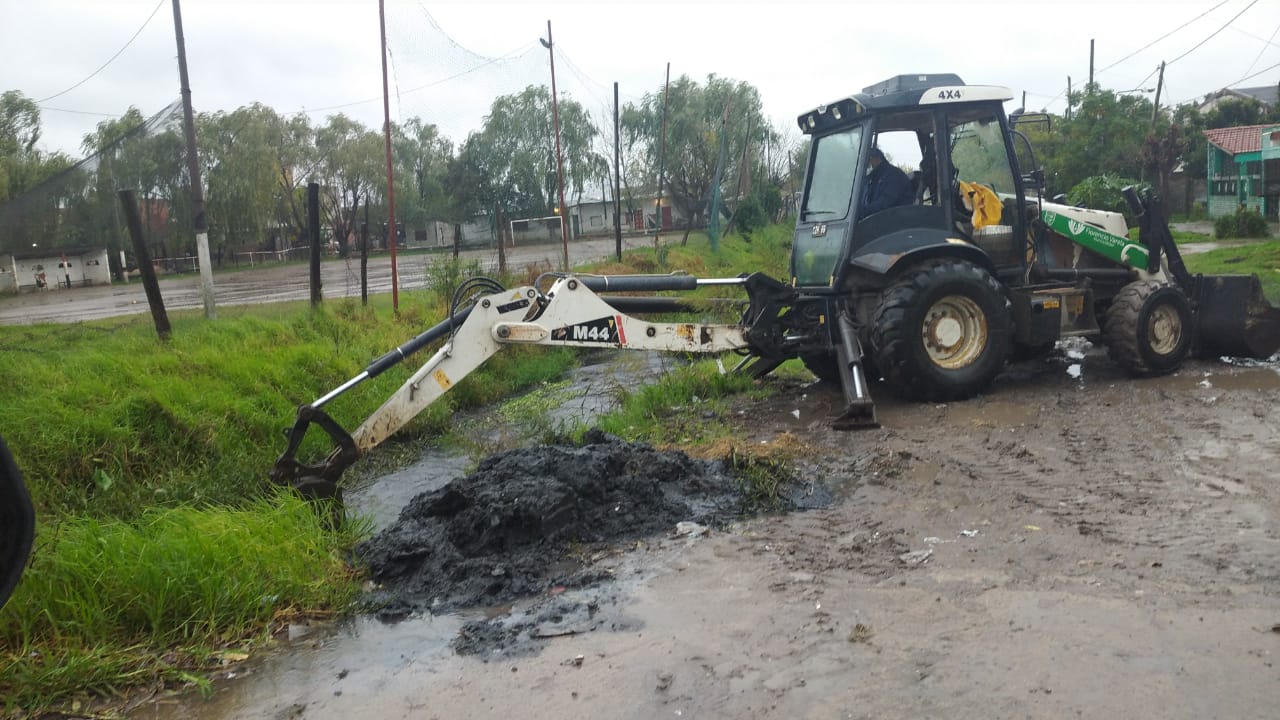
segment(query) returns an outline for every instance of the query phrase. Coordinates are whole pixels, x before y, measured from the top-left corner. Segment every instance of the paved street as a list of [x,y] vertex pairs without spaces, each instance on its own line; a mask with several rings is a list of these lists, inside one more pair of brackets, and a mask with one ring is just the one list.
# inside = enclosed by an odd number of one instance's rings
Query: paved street
[[[117,282],[110,286],[60,289],[0,297],[0,325],[72,322],[149,312],[143,285],[135,279],[127,283]],[[214,274],[216,304],[222,307],[308,299],[310,295],[308,264],[272,264],[249,270]],[[360,296],[360,262],[358,256],[347,260],[327,259],[322,265],[322,289],[325,298]],[[203,307],[199,275],[160,279],[161,293],[168,311]],[[549,270],[559,268],[563,250],[558,243],[511,248],[508,252],[508,267],[516,271],[532,264]],[[416,253],[397,257],[400,290],[410,290],[424,287],[426,266],[451,255]],[[577,264],[612,256],[616,247],[614,238],[577,240],[570,243],[571,263]],[[371,295],[391,292],[390,255],[381,254],[368,260],[369,291]],[[479,260],[487,271],[497,271],[497,252],[493,249],[463,251],[463,257]],[[624,237],[624,250],[652,244],[652,237]],[[680,237],[674,234],[664,236],[668,239]]]

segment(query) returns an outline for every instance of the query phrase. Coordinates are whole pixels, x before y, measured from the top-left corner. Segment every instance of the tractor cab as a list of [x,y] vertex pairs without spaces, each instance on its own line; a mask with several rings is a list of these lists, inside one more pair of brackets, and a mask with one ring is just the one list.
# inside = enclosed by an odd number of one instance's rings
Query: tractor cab
[[[795,287],[847,291],[849,274],[862,269],[882,276],[907,257],[954,254],[958,245],[969,246],[970,252],[960,251],[999,276],[1017,276],[1025,264],[1028,227],[1026,193],[1003,103],[1013,97],[1005,87],[967,86],[954,75],[902,75],[866,88],[860,93],[814,109],[798,117],[801,130],[813,138],[794,241],[791,272]],[[884,197],[887,186],[894,197]]]

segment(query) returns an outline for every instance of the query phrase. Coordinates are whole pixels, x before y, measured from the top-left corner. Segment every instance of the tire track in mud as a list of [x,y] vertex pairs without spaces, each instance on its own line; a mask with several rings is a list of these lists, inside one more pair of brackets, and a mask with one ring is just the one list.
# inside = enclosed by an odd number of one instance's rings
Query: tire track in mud
[[1205,368],[1194,365],[1183,377],[1114,381],[1062,393],[1039,409],[1031,423],[1014,427],[993,427],[980,444],[973,443],[973,432],[950,433],[938,429],[901,425],[894,429],[895,439],[909,443],[921,460],[948,468],[945,483],[984,495],[990,502],[1003,493],[1010,505],[1023,507],[1102,545],[1096,551],[1118,557],[1107,564],[1140,578],[1145,572],[1166,575],[1170,565],[1189,588],[1234,580],[1271,581],[1280,579],[1280,570],[1273,561],[1280,548],[1271,520],[1278,508],[1269,470],[1280,455],[1278,392],[1270,389],[1223,389],[1195,381]]

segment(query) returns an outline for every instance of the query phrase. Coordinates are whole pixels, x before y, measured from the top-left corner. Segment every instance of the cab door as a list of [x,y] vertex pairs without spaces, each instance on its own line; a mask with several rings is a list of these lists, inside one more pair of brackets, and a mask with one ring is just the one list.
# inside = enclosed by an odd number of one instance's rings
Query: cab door
[[950,185],[956,204],[955,213],[957,229],[988,255],[997,268],[1021,267],[1025,264],[1027,228],[1024,191],[1012,163],[1012,150],[1002,108],[995,104],[950,108],[947,113],[947,124],[950,170],[945,179]]

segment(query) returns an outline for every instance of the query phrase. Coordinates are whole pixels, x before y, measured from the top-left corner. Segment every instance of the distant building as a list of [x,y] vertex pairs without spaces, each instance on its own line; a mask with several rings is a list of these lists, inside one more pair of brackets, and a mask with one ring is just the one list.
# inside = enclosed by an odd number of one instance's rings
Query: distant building
[[1206,96],[1197,108],[1202,114],[1207,112],[1223,102],[1231,100],[1255,100],[1267,107],[1275,107],[1280,100],[1280,85],[1245,88],[1224,88]]
[[0,292],[11,293],[62,289],[112,283],[106,249],[77,248],[61,250],[34,250],[30,252],[7,255],[0,255]]
[[[657,200],[656,188],[623,189],[621,207],[621,226],[624,233],[649,233],[657,230],[670,231],[684,228],[685,214],[673,204],[670,196],[664,194],[661,203],[661,213],[657,211]],[[569,206],[572,237],[612,234],[614,230],[614,204],[612,196],[601,199],[584,198]]]

